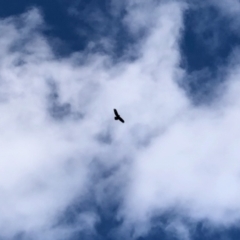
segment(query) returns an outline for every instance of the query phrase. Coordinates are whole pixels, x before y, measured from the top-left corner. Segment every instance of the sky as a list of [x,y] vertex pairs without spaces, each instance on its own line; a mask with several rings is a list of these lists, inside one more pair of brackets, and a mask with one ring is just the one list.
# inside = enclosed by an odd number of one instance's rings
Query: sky
[[[127,0],[71,0],[32,0],[0,1],[0,210],[0,240],[123,240],[238,240],[240,236],[240,129],[239,125],[240,119],[240,2],[236,0],[191,0]],[[125,123],[114,120],[113,108],[118,110]]]

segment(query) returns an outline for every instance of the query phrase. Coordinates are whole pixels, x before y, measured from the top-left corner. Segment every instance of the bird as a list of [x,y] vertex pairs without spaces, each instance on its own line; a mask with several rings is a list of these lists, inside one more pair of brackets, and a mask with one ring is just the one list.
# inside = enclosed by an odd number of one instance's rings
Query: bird
[[114,119],[117,120],[122,121],[120,122],[124,123],[124,121],[118,113],[116,109],[114,109],[115,117]]

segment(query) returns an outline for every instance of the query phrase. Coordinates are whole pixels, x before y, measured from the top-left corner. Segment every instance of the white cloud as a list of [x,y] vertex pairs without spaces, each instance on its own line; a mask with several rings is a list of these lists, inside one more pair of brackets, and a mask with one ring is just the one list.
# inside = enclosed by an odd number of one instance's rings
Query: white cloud
[[[1,112],[0,125],[0,232],[3,237],[12,236],[21,232],[31,235],[36,239],[64,239],[74,231],[87,230],[94,231],[94,224],[100,220],[94,211],[79,213],[78,223],[71,226],[55,225],[67,207],[76,202],[84,202],[90,192],[94,191],[95,203],[105,207],[111,201],[120,201],[119,218],[124,218],[123,230],[134,227],[136,236],[146,233],[151,227],[150,220],[171,208],[177,209],[179,213],[197,220],[205,219],[216,224],[231,224],[239,220],[240,212],[239,176],[240,170],[239,158],[240,154],[238,145],[240,137],[239,122],[239,63],[230,64],[229,71],[226,81],[226,90],[222,90],[223,98],[210,107],[195,108],[177,83],[186,77],[186,73],[179,66],[181,56],[178,45],[181,38],[185,5],[179,2],[161,3],[148,8],[129,8],[129,14],[125,21],[132,30],[149,27],[147,23],[152,23],[147,36],[138,43],[139,59],[133,62],[122,62],[113,66],[108,56],[98,54],[77,53],[65,59],[57,59],[52,52],[46,40],[38,30],[45,26],[38,10],[32,10],[22,16],[0,21],[0,28],[5,34],[0,36],[0,108]],[[51,89],[48,85],[54,81],[58,95],[57,104],[71,104],[71,113],[62,120],[54,119],[49,112]],[[173,222],[170,228],[182,234],[184,240],[189,238],[186,228],[181,222]],[[118,123],[113,120],[112,108],[117,108],[126,121],[124,125]],[[99,136],[109,136],[111,143],[107,144],[97,140]],[[146,18],[138,18],[137,12]],[[152,19],[147,18],[150,12]]]

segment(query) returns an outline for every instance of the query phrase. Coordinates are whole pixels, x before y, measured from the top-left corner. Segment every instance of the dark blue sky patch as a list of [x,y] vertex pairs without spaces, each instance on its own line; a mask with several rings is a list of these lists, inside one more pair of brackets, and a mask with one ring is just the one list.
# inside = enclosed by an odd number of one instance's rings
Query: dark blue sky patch
[[0,13],[0,18],[3,18],[20,14],[24,12],[32,5],[32,1],[30,0],[25,0],[17,1],[11,0],[7,1],[3,0],[0,0],[0,6],[1,4]]
[[183,36],[181,44],[181,48],[183,56],[183,64],[189,72],[202,69],[207,67],[214,71],[215,71],[218,66],[222,64],[225,64],[228,57],[236,46],[240,45],[240,38],[232,31],[230,26],[231,22],[227,17],[221,15],[217,8],[211,7],[200,7],[202,8],[192,9],[191,8],[185,13],[184,22],[185,30]]
[[[49,27],[44,32],[46,36],[50,37],[50,40],[54,43],[53,46],[54,49],[54,44],[58,43],[58,47],[61,43],[66,49],[68,49],[68,45],[75,46],[77,37],[73,29],[74,25],[70,20],[66,11],[66,8],[62,5],[56,0],[51,1],[43,0],[42,1],[38,0],[27,0],[17,1],[11,0],[7,1],[1,0],[0,2],[1,6],[0,15],[1,18],[12,16],[16,16],[25,12],[33,7],[39,8],[44,17],[44,19]],[[65,50],[60,49],[63,51]]]
[[186,93],[192,101],[192,103],[196,106],[206,105],[210,105],[214,103],[221,97],[219,94],[219,90],[221,87],[224,81],[224,77],[226,76],[227,72],[226,73],[226,68],[222,67],[215,71],[210,71],[213,69],[209,68],[204,68],[198,71],[194,71],[188,74],[188,75],[184,80],[182,83],[183,88],[185,89]]
[[217,240],[215,239],[222,240],[230,239],[233,240],[239,240],[240,238],[240,230],[236,227],[227,228],[221,227],[216,228],[210,225],[206,224],[206,222],[202,221],[204,222],[200,222],[195,225],[194,229],[192,229],[192,238],[195,240]]
[[[176,215],[178,214],[172,209],[161,214],[154,216],[151,220],[150,227],[151,225],[151,227],[148,232],[144,235],[137,237],[136,240],[157,240],[161,239],[166,240],[177,240],[182,239],[178,237],[174,231],[169,230],[169,224],[171,224],[176,218],[180,218],[181,217]],[[183,217],[182,220],[183,222]]]
[[115,240],[119,238],[116,235],[117,229],[121,226],[122,222],[122,220],[120,220],[116,219],[118,207],[117,205],[113,206],[110,206],[107,212],[106,213],[105,209],[100,209],[99,214],[100,212],[101,220],[96,226],[96,230],[98,234],[98,240]]
[[181,66],[186,69],[189,75],[187,79],[184,79],[184,84],[194,104],[208,104],[215,99],[215,91],[220,83],[221,84],[224,78],[224,69],[227,64],[233,49],[240,45],[240,38],[231,30],[230,23],[231,25],[230,19],[224,16],[215,8],[211,6],[206,6],[202,7],[189,9],[186,13],[184,19],[184,24],[185,28],[182,39],[181,44],[182,59]]
[[[69,240],[76,240],[80,238],[82,239],[111,240],[117,239],[116,234],[118,228],[122,223],[122,219],[117,219],[117,214],[119,209],[120,203],[119,197],[120,190],[120,186],[115,186],[115,183],[111,184],[110,178],[116,173],[118,166],[108,167],[104,165],[99,161],[95,160],[90,163],[90,167],[94,169],[91,172],[91,176],[89,176],[92,180],[93,184],[90,184],[86,190],[86,193],[82,196],[77,197],[73,203],[61,214],[56,222],[52,228],[59,227],[65,228],[66,227],[76,226],[82,222],[79,223],[79,215],[86,213],[93,213],[97,215],[97,221],[95,227],[93,231],[86,229],[83,231],[80,229],[75,231],[72,236]],[[99,191],[103,192],[99,195]]]
[[[30,0],[16,1],[12,0],[6,1],[0,0],[1,7],[0,14],[1,18],[18,15],[28,10],[33,7],[37,7],[41,12],[47,25],[47,29],[42,30],[57,56],[62,57],[67,56],[76,51],[84,51],[90,42],[95,43],[91,50],[93,52],[101,52],[109,54],[115,61],[127,54],[133,45],[139,40],[139,36],[132,36],[123,24],[122,19],[126,13],[123,7],[118,14],[113,14],[110,5],[112,1],[106,0],[99,1],[95,0],[84,0],[73,3],[67,1],[51,0]],[[109,39],[109,44],[104,41]],[[134,57],[131,52],[130,58]],[[70,10],[74,7],[74,12]]]
[[173,236],[168,235],[163,229],[158,226],[158,227],[153,228],[148,234],[147,236],[137,238],[136,240],[157,240],[161,239],[168,240],[176,240],[178,239]]
[[140,36],[134,36],[131,34],[123,23],[122,20],[126,14],[125,8],[120,8],[118,14],[113,13],[111,6],[111,1],[107,0],[100,1],[96,0],[83,0],[75,4],[74,12],[71,16],[71,10],[69,15],[77,22],[76,28],[78,29],[78,37],[80,40],[85,39],[84,47],[86,47],[89,42],[93,43],[91,50],[92,53],[96,52],[100,52],[110,55],[114,61],[118,61],[119,59],[127,56],[128,59],[133,59],[136,57],[131,50],[134,45],[140,40]]
[[139,237],[137,240],[156,240],[160,239],[169,240],[178,240],[183,238],[177,233],[173,231],[169,231],[168,227],[174,220],[178,220],[184,224],[188,228],[189,232],[190,239],[195,240],[224,240],[228,239],[235,240],[240,240],[240,232],[239,228],[235,227],[228,228],[220,227],[216,228],[204,221],[195,222],[190,219],[184,217],[179,215],[174,214],[174,212],[167,212],[161,216],[154,219],[154,224],[153,222],[152,226],[156,225],[151,230],[146,236]]
[[113,203],[113,202],[109,200],[105,207],[103,207],[97,204],[95,196],[93,189],[89,191],[88,197],[85,196],[84,202],[81,196],[81,203],[76,202],[70,206],[64,212],[60,217],[54,226],[60,226],[64,227],[71,226],[76,226],[76,224],[80,224],[78,219],[81,214],[93,212],[98,214],[99,218],[93,231],[85,229],[86,230],[81,230],[74,232],[69,240],[76,240],[80,238],[88,240],[90,239],[103,240],[113,240],[117,238],[114,236],[115,230],[121,225],[122,221],[116,219],[117,212],[119,207],[117,203]]
[[52,226],[53,229],[61,227],[62,228],[71,228],[76,230],[72,232],[72,233],[68,240],[76,240],[80,238],[86,240],[95,238],[95,232],[88,228],[84,221],[82,223],[81,220],[81,214],[91,214],[91,212],[97,213],[96,212],[96,204],[92,196],[92,192],[90,190],[88,195],[87,193],[84,197],[79,196],[76,200],[61,213],[56,221]]

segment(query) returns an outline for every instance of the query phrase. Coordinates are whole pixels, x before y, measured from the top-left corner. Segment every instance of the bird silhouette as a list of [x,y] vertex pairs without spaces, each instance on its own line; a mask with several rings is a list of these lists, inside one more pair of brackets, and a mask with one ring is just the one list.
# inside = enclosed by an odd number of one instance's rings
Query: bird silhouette
[[116,109],[114,109],[115,117],[114,119],[117,120],[122,121],[120,122],[124,123],[124,121],[118,113]]

